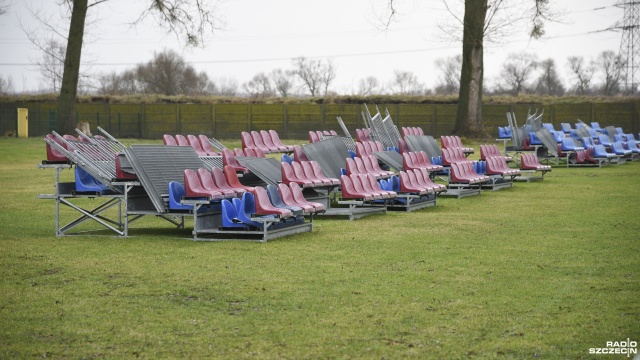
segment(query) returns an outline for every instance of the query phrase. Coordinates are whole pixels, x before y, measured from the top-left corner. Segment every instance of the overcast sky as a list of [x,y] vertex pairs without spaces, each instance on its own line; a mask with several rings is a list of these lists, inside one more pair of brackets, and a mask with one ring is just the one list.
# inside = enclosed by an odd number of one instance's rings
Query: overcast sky
[[[434,63],[437,58],[444,58],[461,53],[461,45],[446,40],[438,26],[451,17],[440,0],[400,0],[398,6],[399,16],[386,32],[381,30],[376,16],[385,0],[226,0],[217,2],[219,16],[224,23],[224,28],[208,38],[205,49],[185,50],[175,36],[164,33],[151,19],[134,27],[130,25],[148,1],[112,0],[89,9],[91,21],[82,60],[88,73],[120,71],[151,59],[153,53],[166,48],[177,50],[199,71],[205,71],[211,79],[234,78],[241,84],[260,72],[269,72],[275,68],[291,68],[291,58],[302,56],[332,59],[337,68],[337,77],[331,89],[340,93],[356,93],[359,79],[375,75],[383,85],[391,80],[394,70],[410,71],[429,87],[435,87],[438,75]],[[507,43],[497,46],[487,46],[485,53],[485,81],[490,85],[497,76],[501,65],[510,53],[526,51],[536,53],[540,59],[554,58],[563,78],[567,80],[566,57],[576,55],[591,58],[605,50],[619,51],[621,35],[619,31],[599,31],[610,27],[622,19],[623,9],[614,6],[619,0],[553,0],[553,5],[565,12],[563,24],[547,23],[547,40],[529,41],[525,29],[513,29]],[[21,27],[39,30],[42,38],[50,35],[27,11],[27,5],[48,15],[50,23],[63,29],[66,22],[57,0],[9,0],[9,13],[0,17],[0,75],[12,78],[15,91],[36,91],[43,88],[41,75],[32,64],[41,54],[29,41]]]

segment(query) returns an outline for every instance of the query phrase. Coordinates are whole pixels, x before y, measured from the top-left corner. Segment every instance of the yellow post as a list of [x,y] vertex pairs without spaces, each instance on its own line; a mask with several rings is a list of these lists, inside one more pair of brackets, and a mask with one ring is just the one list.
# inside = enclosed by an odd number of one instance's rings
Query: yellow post
[[18,120],[17,135],[20,139],[21,138],[23,137],[28,138],[28,109],[26,108],[18,108],[17,110]]

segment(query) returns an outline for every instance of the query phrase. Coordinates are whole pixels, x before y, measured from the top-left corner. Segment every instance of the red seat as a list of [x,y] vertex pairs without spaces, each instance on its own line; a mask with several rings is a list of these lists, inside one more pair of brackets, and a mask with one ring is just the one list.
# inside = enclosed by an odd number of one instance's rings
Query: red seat
[[199,157],[200,156],[208,156],[208,155],[202,147],[202,146],[199,139],[195,136],[191,134],[190,134],[186,136],[191,147],[195,150]]
[[310,181],[312,184],[312,186],[321,186],[323,185],[323,181],[313,178],[309,178],[305,172],[300,162],[292,162],[291,165],[292,168],[296,178],[301,181],[305,182]]
[[[521,156],[521,165],[520,169],[523,170],[549,171],[551,170],[551,166],[541,164],[537,157],[534,153],[522,153]],[[585,161],[589,161],[589,151],[588,148],[584,155]]]
[[255,198],[255,202],[256,214],[261,215],[278,215],[282,217],[290,217],[293,215],[291,210],[283,208],[278,208],[274,206],[271,202],[265,189],[259,186],[255,187],[253,193]]
[[272,142],[277,146],[281,148],[285,148],[283,149],[288,152],[293,151],[293,146],[283,144],[278,134],[275,130],[269,130],[269,134],[271,137]]
[[370,194],[374,196],[374,198],[379,199],[386,199],[390,197],[386,192],[379,188],[379,186],[373,187],[368,178],[370,174],[355,174],[357,175],[351,176],[351,178],[355,186],[356,182],[365,192]]
[[399,174],[400,192],[405,193],[417,194],[422,195],[430,193],[427,189],[422,187],[417,184],[413,183],[408,174],[408,171],[400,171]]
[[178,146],[190,146],[189,142],[183,135],[179,134],[178,133],[175,137]]
[[283,183],[288,184],[294,183],[304,187],[313,187],[314,183],[307,179],[300,179],[295,173],[292,165],[286,162],[281,162],[281,175]]
[[369,201],[374,199],[372,195],[366,193],[362,190],[356,190],[354,184],[349,176],[343,175],[342,174],[341,178],[342,198],[347,199],[361,199]]
[[211,175],[216,186],[220,189],[224,191],[232,191],[237,195],[241,195],[248,190],[244,187],[234,187],[229,184],[222,169],[215,167],[213,167],[211,171]]
[[227,182],[232,188],[237,189],[242,189],[249,192],[253,190],[253,187],[247,186],[244,185],[240,183],[238,176],[235,169],[231,166],[228,165],[224,166],[224,175]]
[[235,171],[240,172],[247,172],[247,168],[242,166],[237,162],[233,153],[228,149],[223,149],[222,156],[223,161],[223,165],[226,166],[228,165],[234,168]]
[[316,212],[323,211],[325,210],[325,206],[323,204],[315,202],[310,202],[304,198],[301,188],[296,184],[293,183],[288,186],[295,202],[300,206],[307,205],[312,205]]
[[318,135],[315,131],[309,131],[309,142],[312,143],[320,141],[320,137]]
[[297,164],[301,165],[303,172],[304,170],[304,175],[310,180],[314,181],[318,181],[324,186],[331,185],[332,183],[329,179],[325,178],[321,178],[317,177],[310,163],[311,162],[301,162]]
[[199,168],[197,174],[202,186],[206,190],[220,193],[226,198],[230,197],[234,197],[238,194],[236,192],[230,189],[222,189],[215,183],[211,173],[207,169]]
[[190,169],[185,169],[184,172],[185,196],[190,197],[207,197],[211,199],[219,199],[223,198],[223,194],[217,191],[208,190],[203,187],[201,182],[197,174],[194,170]]
[[200,141],[202,147],[208,156],[220,156],[221,154],[213,149],[213,148],[207,136],[201,133],[198,137]]
[[413,170],[418,183],[420,185],[435,192],[440,192],[446,190],[446,186],[442,184],[438,184],[432,181],[427,170],[423,168],[421,169]]
[[294,145],[293,147],[294,161],[296,162],[305,161],[309,161],[308,157],[306,155],[303,151],[301,147],[298,145]]
[[507,164],[503,157],[499,156],[488,157],[485,161],[487,166],[486,174],[491,175],[515,176],[520,174],[519,170],[513,169],[508,168]]
[[[303,212],[308,213],[316,212],[316,208],[311,204],[305,203],[301,204],[295,201],[292,194],[290,186],[283,183],[279,183],[278,186],[278,191],[282,199],[284,204],[290,206],[296,206],[302,208]],[[295,183],[291,185],[300,188]]]
[[258,147],[254,143],[250,133],[244,131],[242,132],[241,133],[241,137],[242,149],[251,148],[253,148]]
[[163,137],[163,144],[165,145],[172,146],[176,146],[178,145],[176,140],[172,135],[168,134],[164,134]]
[[256,131],[251,131],[251,137],[255,146],[256,147],[261,149],[266,153],[277,151],[277,147],[272,149],[265,145],[260,134]]
[[[68,160],[66,156],[58,150],[54,148],[48,143],[46,143],[46,149],[47,161],[54,162],[67,162]],[[54,141],[64,147],[63,143],[55,135],[51,134],[47,134],[44,138]]]
[[326,180],[330,180],[330,185],[339,185],[340,181],[337,179],[333,178],[329,178],[325,176],[319,164],[315,161],[308,161],[311,166],[315,175],[318,179]]
[[275,144],[270,134],[270,133],[265,130],[261,130],[260,135],[265,146],[272,150],[273,152],[286,151],[288,150],[286,146],[282,145]]

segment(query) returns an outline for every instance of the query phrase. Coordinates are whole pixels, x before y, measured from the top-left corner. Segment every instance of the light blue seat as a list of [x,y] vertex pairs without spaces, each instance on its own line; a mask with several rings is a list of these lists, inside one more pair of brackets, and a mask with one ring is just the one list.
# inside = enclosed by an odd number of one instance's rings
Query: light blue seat
[[238,229],[236,228],[244,229],[248,229],[249,225],[242,223],[238,218],[236,209],[231,202],[227,199],[223,199],[221,203],[222,213],[221,211],[222,223],[222,228],[229,228]]
[[562,151],[577,151],[584,150],[584,147],[580,147],[576,145],[572,138],[566,138],[562,140]]
[[593,156],[597,158],[612,158],[616,157],[616,155],[612,153],[607,152],[604,146],[602,145],[595,145],[593,146],[594,152]]
[[596,138],[598,138],[599,144],[601,144],[605,146],[606,147],[611,147],[613,142],[610,139],[607,135],[600,135]]
[[582,140],[583,145],[585,148],[594,147],[595,145],[595,143],[592,138],[588,137],[583,137]]
[[564,133],[571,133],[573,130],[570,124],[568,123],[561,123],[561,128]]
[[603,129],[601,128],[599,123],[597,122],[591,122],[591,128],[595,130],[596,131],[602,131]]
[[629,150],[625,149],[622,142],[615,142],[611,144],[611,149],[614,154],[622,156],[629,156],[633,154],[632,150]]
[[542,141],[540,140],[535,132],[530,132],[529,135],[530,141],[530,145],[543,145]]

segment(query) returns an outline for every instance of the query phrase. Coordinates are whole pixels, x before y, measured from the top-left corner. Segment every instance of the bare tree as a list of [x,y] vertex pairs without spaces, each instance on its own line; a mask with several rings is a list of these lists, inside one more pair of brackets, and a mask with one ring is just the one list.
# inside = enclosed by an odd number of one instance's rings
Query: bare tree
[[535,83],[535,93],[541,95],[546,95],[561,96],[564,94],[565,90],[557,72],[555,62],[553,59],[549,58],[538,63],[539,75]]
[[373,76],[369,76],[359,80],[358,91],[358,95],[363,96],[369,96],[378,93],[379,89],[379,82],[377,78]]
[[529,79],[531,75],[536,68],[536,55],[528,53],[511,53],[504,63],[500,75],[502,81],[508,90],[515,96],[519,95],[529,87]]
[[584,95],[588,93],[590,89],[590,84],[595,72],[595,69],[593,61],[586,63],[582,56],[570,56],[567,60],[567,67],[569,68],[571,76],[573,80],[573,86],[576,93],[580,95]]
[[0,3],[0,16],[7,14],[9,10],[9,4],[5,1],[7,0],[1,0]]
[[394,92],[394,93],[402,95],[420,95],[423,91],[423,85],[419,83],[416,75],[412,72],[399,70],[394,70],[394,76],[391,82],[391,86]]
[[64,68],[64,58],[66,51],[65,45],[53,38],[50,38],[43,46],[41,49],[43,53],[41,58],[36,61],[35,63],[38,67],[45,82],[49,84],[48,89],[53,92],[59,92]]
[[[60,2],[61,6],[68,7],[70,14],[70,24],[68,30],[64,70],[58,105],[58,120],[56,124],[56,130],[65,133],[72,133],[75,127],[75,106],[78,87],[79,75],[87,14],[90,9],[109,0],[66,0]],[[183,36],[186,46],[200,46],[204,44],[204,35],[217,28],[218,21],[214,17],[213,2],[202,0],[187,1],[183,0],[148,0],[148,6],[137,19],[134,23],[140,23],[149,18],[153,18],[159,26],[167,29],[178,36]]]
[[324,94],[326,94],[331,83],[336,78],[335,69],[331,60],[327,60],[326,63],[318,59],[309,59],[304,57],[300,57],[293,60],[294,67],[293,71],[301,81],[311,96],[319,96],[324,89]]
[[610,50],[600,53],[594,63],[594,64],[602,75],[602,81],[601,90],[603,95],[611,96],[619,92],[624,73],[623,73],[626,63],[623,57]]
[[11,77],[7,77],[5,78],[4,76],[0,75],[0,95],[8,95],[14,91],[13,88],[13,82]]
[[237,80],[234,78],[226,78],[222,77],[213,81],[213,94],[215,95],[233,97],[238,95],[238,90],[239,86]]
[[271,81],[273,82],[275,89],[279,95],[284,98],[288,97],[291,93],[294,86],[295,78],[295,73],[291,70],[274,69],[270,75]]
[[444,58],[440,58],[435,61],[436,67],[440,72],[439,78],[435,90],[437,94],[442,94],[449,95],[458,93],[460,85],[460,75],[462,63],[462,56],[460,55]]
[[243,87],[250,97],[254,98],[258,98],[273,97],[275,94],[271,85],[271,80],[265,73],[261,72],[253,76],[251,80],[242,85]]

